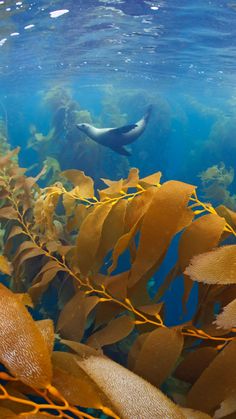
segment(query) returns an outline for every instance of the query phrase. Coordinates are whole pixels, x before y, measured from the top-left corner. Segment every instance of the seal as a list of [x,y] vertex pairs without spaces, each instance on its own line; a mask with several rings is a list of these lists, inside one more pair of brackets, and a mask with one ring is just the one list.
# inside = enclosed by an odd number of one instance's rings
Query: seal
[[150,105],[147,110],[146,114],[138,121],[136,123],[115,128],[97,128],[90,124],[85,123],[77,124],[77,128],[86,134],[90,138],[99,144],[108,147],[117,153],[127,156],[131,155],[130,151],[126,149],[125,146],[133,142],[140,137],[145,130],[151,114],[152,110],[152,105]]

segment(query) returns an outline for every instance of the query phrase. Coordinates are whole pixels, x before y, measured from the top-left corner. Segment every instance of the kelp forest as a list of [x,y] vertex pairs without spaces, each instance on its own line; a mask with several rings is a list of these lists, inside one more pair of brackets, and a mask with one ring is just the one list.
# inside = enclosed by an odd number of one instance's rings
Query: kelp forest
[[[0,267],[1,273],[0,298],[0,417],[12,419],[76,418],[80,419],[109,418],[131,419],[236,418],[236,213],[228,203],[234,199],[227,190],[233,176],[232,171],[221,165],[211,167],[199,175],[204,186],[205,198],[201,198],[195,185],[176,180],[162,181],[162,175],[159,171],[142,178],[137,168],[131,168],[128,175],[112,180],[105,178],[100,179],[74,167],[62,168],[57,163],[58,154],[44,160],[52,136],[60,147],[60,131],[71,114],[81,119],[81,112],[68,98],[69,103],[57,105],[54,121],[47,134],[39,133],[34,125],[30,127],[31,136],[28,146],[42,153],[38,174],[31,177],[19,162],[20,148],[11,149],[1,128],[0,173]],[[183,292],[172,301],[182,313],[182,320],[169,321],[166,297],[174,282]],[[162,279],[162,268],[170,248],[175,255],[167,275]],[[193,290],[197,293],[197,303],[192,308],[191,317],[186,320],[186,313]],[[224,200],[217,205],[209,203],[210,192],[214,202],[219,198],[219,188],[224,189]],[[73,127],[76,121],[68,119],[68,126]],[[153,276],[161,278],[157,284]],[[124,158],[120,168],[127,164]],[[81,154],[81,162],[87,156]],[[69,143],[71,133],[67,130]],[[217,199],[213,192],[218,191]]]

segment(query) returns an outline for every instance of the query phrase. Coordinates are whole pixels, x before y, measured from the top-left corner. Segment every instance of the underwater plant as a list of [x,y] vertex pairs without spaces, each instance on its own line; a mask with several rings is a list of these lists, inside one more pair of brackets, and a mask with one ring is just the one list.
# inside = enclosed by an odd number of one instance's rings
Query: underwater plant
[[208,137],[204,144],[204,148],[203,149],[204,155],[209,155],[210,163],[213,164],[219,160],[219,156],[225,162],[226,166],[234,166],[234,162],[235,142],[234,140],[235,136],[235,129],[236,117],[235,106],[228,104],[227,112],[222,113],[220,110],[217,118],[210,129]]
[[[41,418],[45,417],[84,418],[108,417],[129,419],[170,418],[222,418],[235,413],[236,373],[235,357],[236,297],[236,244],[222,245],[224,240],[236,240],[236,213],[224,207],[216,209],[210,204],[205,204],[198,199],[195,186],[177,181],[161,182],[161,172],[140,179],[138,169],[131,169],[127,178],[114,181],[103,179],[107,187],[96,192],[93,180],[81,171],[72,169],[62,172],[57,182],[41,189],[36,182],[45,173],[44,169],[36,178],[26,176],[14,157],[19,151],[14,150],[0,158],[0,188],[1,199],[0,218],[4,234],[4,249],[0,261],[0,269],[5,274],[4,285],[0,285],[0,362],[5,368],[0,374],[0,412],[7,417]],[[191,320],[174,326],[166,324],[165,295],[175,278],[179,281],[184,280],[183,313],[194,283],[198,285],[198,303]],[[177,261],[154,295],[151,286],[152,277],[160,269],[174,238],[178,239]],[[41,321],[35,321],[32,316],[36,316]],[[25,306],[30,306],[30,315]]]
[[3,118],[0,118],[0,155],[6,154],[6,152],[10,150],[10,147],[8,141],[7,132],[7,128],[6,123]]
[[234,182],[234,170],[231,166],[229,169],[226,168],[224,163],[222,161],[220,164],[211,166],[202,172],[198,175],[200,177],[204,194],[204,198],[209,200],[217,204],[223,204],[232,210],[236,210],[236,195],[231,193],[229,190],[230,185]]

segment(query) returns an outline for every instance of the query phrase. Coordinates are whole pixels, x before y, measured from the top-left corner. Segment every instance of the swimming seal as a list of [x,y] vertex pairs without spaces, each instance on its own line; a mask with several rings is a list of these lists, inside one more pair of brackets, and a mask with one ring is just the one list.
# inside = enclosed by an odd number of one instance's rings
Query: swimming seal
[[152,105],[150,105],[147,110],[146,114],[136,123],[116,128],[97,128],[92,125],[85,123],[77,124],[77,128],[86,134],[90,138],[96,142],[104,146],[108,147],[114,151],[122,155],[128,156],[131,154],[125,147],[126,145],[131,143],[135,141],[144,131],[146,127],[150,117],[152,110]]

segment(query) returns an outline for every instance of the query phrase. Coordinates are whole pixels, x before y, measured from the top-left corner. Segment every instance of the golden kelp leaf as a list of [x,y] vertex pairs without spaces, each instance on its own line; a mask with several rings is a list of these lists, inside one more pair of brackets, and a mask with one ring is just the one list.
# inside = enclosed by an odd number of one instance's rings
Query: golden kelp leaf
[[105,257],[109,251],[113,248],[120,237],[124,231],[124,225],[126,209],[128,201],[126,200],[121,200],[116,203],[112,208],[105,220],[103,225],[100,243],[99,242],[99,247],[97,251],[95,263],[97,270],[101,266]]
[[109,294],[116,298],[121,299],[125,299],[127,296],[127,287],[129,271],[126,271],[119,274],[113,276],[107,277],[107,280],[103,282]]
[[204,370],[206,369],[216,356],[218,352],[215,348],[211,347],[203,347],[190,352],[186,356],[182,362],[177,366],[174,376],[181,380],[186,382],[193,383],[197,380]]
[[40,280],[29,288],[28,291],[31,297],[34,304],[36,304],[41,296],[47,289],[50,283],[55,277],[59,271],[63,271],[63,267],[62,269],[58,264],[57,266],[53,267],[50,269],[45,270],[40,276]]
[[232,300],[236,298],[236,284],[229,284],[231,285],[222,286],[224,285],[219,286],[217,285],[213,287],[211,287],[211,299],[219,301],[223,307],[230,303]]
[[16,148],[5,155],[0,157],[0,168],[4,168],[11,160],[11,158],[19,153],[20,149],[20,147],[18,147]]
[[[225,418],[223,419],[236,419],[236,416],[234,411],[233,413],[223,417]],[[215,419],[214,416],[212,417]]]
[[220,313],[217,317],[215,322],[214,323],[218,326],[216,327],[222,328],[227,330],[228,329],[235,328],[236,326],[236,299],[234,299],[234,300],[225,307],[224,306],[223,312]]
[[128,175],[127,179],[121,179],[117,181],[113,181],[109,179],[101,178],[101,180],[109,187],[107,188],[99,191],[100,198],[101,200],[105,200],[108,196],[109,198],[113,197],[118,196],[123,192],[128,190],[128,188],[136,188],[139,182],[139,170],[136,168],[131,168]]
[[9,194],[6,189],[2,189],[1,187],[5,185],[2,185],[2,181],[0,178],[0,198],[1,200],[6,199],[9,197]]
[[139,170],[136,168],[131,168],[128,175],[127,179],[123,180],[122,190],[127,191],[129,187],[130,188],[136,188],[139,182]]
[[159,387],[165,379],[169,376],[175,365],[181,353],[183,346],[183,337],[179,330],[163,328],[153,330],[144,341],[143,345],[137,357],[133,371],[144,378],[152,384]]
[[45,253],[43,250],[33,244],[32,245],[30,248],[26,249],[19,254],[18,253],[17,257],[14,257],[13,261],[17,268],[21,265],[27,260],[31,258],[36,257],[42,255],[46,254]]
[[5,256],[1,255],[0,256],[0,272],[4,274],[11,275],[12,269],[11,263],[8,260]]
[[235,391],[230,395],[221,403],[220,407],[214,414],[214,419],[218,419],[226,417],[228,418],[228,415],[230,415],[234,413],[235,416],[233,417],[236,417],[236,391]]
[[47,170],[46,166],[43,166],[41,170],[38,174],[39,175],[37,175],[33,177],[28,177],[24,179],[26,179],[26,183],[27,187],[29,190],[30,191],[32,187],[32,186],[36,184],[40,178],[46,174]]
[[121,193],[123,185],[123,179],[121,179],[117,181],[112,181],[108,179],[101,178],[102,181],[107,185],[108,185],[108,188],[101,190],[99,190],[99,194],[100,198],[101,201],[107,199],[107,197],[111,198],[117,196],[119,196]]
[[196,410],[185,408],[180,408],[183,414],[184,414],[186,419],[208,419],[213,418],[207,414]]
[[145,187],[156,186],[159,184],[161,176],[161,172],[154,173],[154,174],[146,177],[142,179],[139,179],[139,170],[136,168],[131,168],[128,175],[127,179],[121,179],[118,181],[113,181],[106,179],[101,179],[103,180],[105,184],[109,186],[110,187],[105,190],[101,191],[102,193],[104,192],[108,194],[120,193],[121,190],[125,191],[129,188],[135,188],[139,186],[137,185],[140,185],[145,188]]
[[14,261],[18,261],[17,260],[21,253],[27,250],[35,249],[39,249],[38,248],[31,240],[27,240],[22,243],[21,243],[17,249],[17,250],[14,255]]
[[129,206],[128,204],[125,219],[125,232],[129,232],[132,228],[138,221],[142,219],[150,205],[153,198],[158,191],[156,187],[151,187],[140,195],[138,195],[133,199],[129,202]]
[[182,273],[188,265],[192,257],[201,253],[209,251],[218,245],[221,236],[225,225],[225,219],[215,214],[208,214],[199,218],[191,223],[185,230],[182,234],[179,243],[179,262]]
[[104,401],[108,402],[98,386],[91,380],[80,366],[78,365],[76,356],[72,354],[63,352],[54,352],[52,357],[53,365],[53,384],[67,400],[71,404],[89,408],[102,409]]
[[[40,419],[55,418],[55,415],[51,415],[47,413],[43,414],[45,413],[34,413],[36,414],[31,413],[31,414],[24,415],[23,417],[26,419]],[[20,416],[16,416],[22,418],[22,415],[18,415]]]
[[73,249],[74,251],[74,246],[66,245],[59,245],[57,248],[57,252],[62,256],[67,256]]
[[[150,205],[144,217],[140,232],[140,239],[136,258],[132,266],[129,282],[131,287],[147,272],[160,261],[167,250],[174,235],[181,229],[189,224],[191,220],[189,217],[192,213],[187,206],[190,197],[194,190],[193,186],[183,183],[175,181],[168,181],[160,188],[159,188],[154,196]],[[183,222],[186,216],[186,224]]]
[[45,272],[51,269],[57,269],[58,267],[58,263],[54,260],[50,260],[42,266],[42,268],[37,274],[34,278],[32,283],[33,285],[41,281],[42,275]]
[[0,219],[5,219],[14,220],[12,219],[18,220],[18,215],[15,209],[11,206],[5,206],[1,208],[0,209]]
[[[18,388],[23,386],[23,384],[19,382],[6,382],[8,383],[4,384],[4,388],[10,396],[17,397],[17,398],[22,400],[22,403],[17,403],[12,400],[8,399],[5,399],[1,400],[1,406],[10,410],[16,414],[23,412],[21,411],[27,412],[31,412],[32,410],[32,406],[26,405],[24,404],[24,400],[29,400],[28,397]],[[1,409],[0,412],[0,418],[2,418],[1,413]]]
[[[8,174],[12,179],[16,180],[21,177],[24,176],[27,170],[27,169],[19,167],[18,165],[14,163],[11,167],[8,167]],[[14,189],[14,186],[13,187]]]
[[[212,249],[213,247],[217,246],[219,241],[222,236],[223,230],[225,223],[224,219],[214,214],[209,214],[200,218],[195,221],[184,231],[180,240],[179,249],[179,261],[182,273],[189,263],[192,257],[199,254]],[[193,282],[185,272],[184,274],[184,289],[183,302],[185,305],[188,298],[192,288]],[[201,301],[201,289],[205,296],[205,288],[199,288],[199,301]]]
[[52,353],[54,345],[54,339],[55,337],[54,332],[54,328],[53,321],[49,319],[45,319],[35,322],[35,323],[39,330],[47,346],[50,355]]
[[56,252],[58,247],[60,246],[60,241],[53,240],[49,240],[48,242],[47,240],[46,247],[46,248],[50,254],[51,253]]
[[86,343],[91,346],[98,348],[115,343],[123,339],[129,335],[132,331],[134,327],[134,323],[130,316],[125,315],[112,320],[110,323],[109,323],[102,329],[94,333],[88,338]]
[[65,171],[61,173],[61,175],[69,180],[75,187],[79,187],[79,195],[83,198],[93,198],[94,196],[94,183],[92,179],[88,176],[85,175],[83,171],[72,169]]
[[121,236],[115,246],[112,255],[112,265],[109,267],[108,272],[110,274],[116,269],[118,260],[118,259],[122,253],[123,254],[128,247],[131,241],[135,235],[137,231],[140,221],[140,219],[131,229],[129,232]]
[[185,273],[190,276],[193,280],[210,284],[236,284],[236,245],[229,245],[227,246],[223,246],[214,250],[210,252],[204,253],[194,257],[191,261],[189,266],[186,268]]
[[160,184],[160,181],[162,174],[161,172],[157,172],[144,178],[140,179],[139,183],[142,187],[146,188],[144,187],[156,186]]
[[37,187],[36,183],[45,172],[45,168],[43,168],[39,174],[35,177],[18,176],[14,177],[16,178],[15,185],[15,191],[23,190],[23,194],[21,197],[23,206],[23,210],[26,211],[32,206],[32,197],[33,199],[32,192],[32,187],[36,188]]
[[207,308],[203,309],[204,312],[206,312],[208,311],[208,307],[211,307],[212,312],[213,313],[209,315],[207,312],[206,315],[205,317],[204,314],[206,313],[203,313],[202,319],[203,318],[202,330],[208,334],[209,335],[216,337],[224,336],[229,333],[231,333],[231,328],[224,329],[217,326],[215,320],[214,322],[215,317],[214,308],[214,303],[209,302],[208,305],[206,302]]
[[233,211],[223,205],[221,205],[215,208],[218,214],[222,217],[224,217],[228,224],[229,224],[233,227],[236,226],[236,212]]
[[123,300],[127,297],[127,287],[129,271],[126,271],[119,274],[111,276],[107,276],[100,274],[94,275],[93,279],[96,284],[97,285],[106,287],[105,288],[109,294],[116,298]]
[[[184,419],[185,417],[179,408],[156,388],[144,380],[113,361],[105,357],[100,353],[94,349],[85,345],[74,342],[61,341],[81,356],[74,358],[86,375],[82,375],[86,381],[86,385],[85,390],[88,384],[93,388],[100,397],[103,402],[103,406],[110,408],[114,412],[118,414],[120,418],[131,419],[137,418],[148,419],[152,418],[159,419],[167,418],[180,419]],[[84,396],[84,387],[83,384],[80,388],[79,397]],[[69,390],[72,385],[69,381]],[[125,392],[122,384],[125,383]],[[77,387],[73,386],[73,392]],[[102,410],[109,415],[104,408]],[[91,396],[90,405],[93,399]],[[92,360],[91,366],[88,364]],[[75,370],[72,367],[72,372]]]
[[76,255],[75,257],[80,270],[85,276],[89,271],[95,260],[96,254],[98,250],[102,234],[103,226],[105,220],[112,208],[111,204],[96,206],[90,214],[86,217],[81,226],[80,229],[76,244]]
[[236,365],[235,361],[236,355],[236,341],[232,341],[220,352],[203,372],[191,388],[187,398],[188,406],[192,408],[201,410],[207,413],[212,414],[222,401],[224,401],[236,388]]
[[57,330],[63,338],[78,341],[82,339],[86,325],[87,318],[92,309],[97,305],[99,301],[99,297],[93,296],[86,296],[83,291],[78,291],[72,298],[64,307],[60,313],[57,325]]
[[113,301],[108,301],[103,304],[99,304],[96,308],[95,325],[96,328],[100,327],[101,325],[105,325],[114,318],[124,312],[124,308],[116,303],[112,302]]
[[42,336],[30,315],[23,304],[15,296],[12,292],[2,285],[0,285],[0,361],[10,372],[14,376],[27,385],[38,388],[46,388],[50,383],[52,373],[49,353]]
[[92,355],[103,355],[103,353],[102,349],[96,349],[89,346],[85,344],[78,342],[67,340],[62,339],[60,342],[68,347],[74,352],[77,354],[78,354],[83,357],[86,357]]
[[46,232],[50,239],[54,238],[55,235],[53,223],[57,205],[60,197],[63,193],[63,189],[59,186],[54,186],[46,188],[43,191],[41,196],[35,201],[34,208],[34,216],[35,222],[38,227],[41,231]]
[[36,247],[34,248],[28,249],[22,252],[21,253],[17,258],[17,259],[13,261],[15,269],[14,270],[15,276],[19,272],[23,264],[30,259],[40,256],[44,255],[46,253],[41,249]]
[[133,371],[135,364],[137,358],[141,350],[145,340],[149,335],[149,332],[145,332],[147,333],[143,333],[138,336],[133,344],[130,349],[128,355],[128,368]]
[[146,191],[141,194],[143,195],[138,196],[131,201],[127,207],[126,211],[125,222],[125,228],[124,226],[125,233],[119,239],[115,245],[112,255],[112,264],[108,270],[109,275],[112,271],[114,271],[117,265],[118,259],[122,253],[126,250],[135,236],[141,224],[142,219],[154,196],[157,191],[156,188],[151,188]]
[[73,216],[68,219],[67,221],[66,228],[69,233],[70,233],[75,230],[76,231],[78,231],[82,223],[86,217],[93,209],[92,207],[88,208],[83,204],[80,204],[76,206],[73,212]]
[[23,233],[23,231],[22,227],[21,227],[17,225],[13,225],[13,226],[10,231],[8,235],[7,240],[9,240],[14,237]]
[[[207,333],[211,334],[212,333],[214,337],[216,333],[217,336],[217,330],[215,326],[214,328],[213,322],[215,319],[214,310],[215,312],[215,302],[213,298],[211,298],[211,291],[214,287],[209,288],[209,286],[202,283],[198,285],[198,308],[196,318],[198,320],[194,320],[200,325],[201,325],[201,329]],[[189,329],[194,329],[190,323],[189,325]]]
[[[221,217],[216,214],[207,214],[197,219],[190,224],[184,231],[181,236],[179,243],[179,265],[182,273],[186,269],[192,257],[201,253],[209,251],[213,248],[217,246],[219,242],[225,226],[225,219]],[[184,294],[183,299],[184,303],[186,303],[193,285],[192,280],[186,275],[184,275]]]
[[[137,282],[132,288],[128,288],[128,298],[130,298],[132,302],[132,304],[136,307],[148,305],[153,304],[157,301],[156,297],[156,295],[154,299],[151,298],[149,293],[147,284],[149,279],[155,274],[157,267],[158,266],[154,266],[152,270],[148,272],[144,275],[143,276],[140,281]],[[150,323],[149,326],[151,326]],[[129,281],[129,277],[128,280]],[[129,282],[128,283],[129,286]]]
[[185,417],[179,408],[159,390],[143,379],[135,374],[111,360],[102,356],[89,356],[78,359],[77,363],[106,396],[109,400],[110,404],[108,407],[122,418],[129,419],[139,418],[146,419],[154,418],[157,419],[169,418],[174,419],[184,419]]
[[0,405],[0,417],[3,419],[14,419],[19,417],[18,415],[14,414],[15,413],[11,411],[11,410],[4,407],[1,407]]
[[27,293],[16,293],[15,295],[19,300],[20,301],[26,306],[33,308],[34,306],[31,298],[29,294]]
[[164,303],[162,301],[161,303],[155,304],[153,304],[141,306],[138,307],[138,310],[142,312],[151,316],[152,316],[156,317],[160,312],[162,308]]
[[70,217],[72,215],[75,208],[76,203],[76,199],[68,194],[64,194],[62,199],[63,205],[65,209],[65,211],[66,217]]

